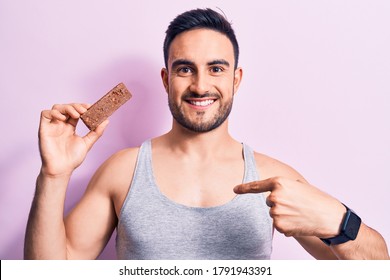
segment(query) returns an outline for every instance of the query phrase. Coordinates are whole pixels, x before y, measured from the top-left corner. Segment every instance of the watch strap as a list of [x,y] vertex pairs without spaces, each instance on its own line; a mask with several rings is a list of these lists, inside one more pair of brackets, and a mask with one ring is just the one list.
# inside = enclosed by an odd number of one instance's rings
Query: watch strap
[[327,246],[341,244],[351,240],[355,240],[359,231],[361,223],[361,218],[355,213],[345,205],[343,204],[346,207],[347,211],[345,215],[344,216],[341,227],[340,234],[334,237],[330,238],[320,238]]

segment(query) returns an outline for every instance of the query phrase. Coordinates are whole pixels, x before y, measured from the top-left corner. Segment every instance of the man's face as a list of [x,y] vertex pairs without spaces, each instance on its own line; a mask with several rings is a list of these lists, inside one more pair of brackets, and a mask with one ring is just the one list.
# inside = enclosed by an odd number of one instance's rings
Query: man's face
[[233,47],[229,39],[224,35],[218,32],[207,29],[197,29],[195,30],[187,31],[180,34],[173,40],[169,50],[168,65],[168,69],[162,69],[162,76],[164,85],[168,94],[169,107],[173,116],[174,120],[182,126],[194,132],[208,132],[218,127],[225,122],[231,110],[233,102],[233,95],[237,90],[241,80],[242,72],[241,68],[234,69],[234,54]]

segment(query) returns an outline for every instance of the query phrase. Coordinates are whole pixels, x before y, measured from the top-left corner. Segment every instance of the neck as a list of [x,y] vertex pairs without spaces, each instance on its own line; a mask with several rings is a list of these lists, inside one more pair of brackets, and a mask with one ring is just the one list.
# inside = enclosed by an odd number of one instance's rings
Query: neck
[[229,151],[235,151],[234,146],[241,150],[241,144],[231,137],[228,131],[228,121],[226,120],[222,125],[212,131],[201,133],[194,132],[187,129],[178,124],[175,120],[173,123],[172,130],[160,138],[173,151],[184,153],[188,155],[192,154],[204,159],[218,155],[227,155]]

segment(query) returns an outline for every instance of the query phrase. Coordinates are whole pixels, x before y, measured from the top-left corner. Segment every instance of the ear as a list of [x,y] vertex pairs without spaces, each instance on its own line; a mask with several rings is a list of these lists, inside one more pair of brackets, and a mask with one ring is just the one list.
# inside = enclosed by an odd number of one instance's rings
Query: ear
[[169,92],[169,85],[168,81],[169,77],[168,70],[166,68],[162,68],[161,71],[161,76],[164,87],[167,93]]
[[234,90],[234,95],[237,92],[242,79],[243,73],[243,71],[241,67],[237,67],[237,68],[234,73],[234,82],[233,86]]

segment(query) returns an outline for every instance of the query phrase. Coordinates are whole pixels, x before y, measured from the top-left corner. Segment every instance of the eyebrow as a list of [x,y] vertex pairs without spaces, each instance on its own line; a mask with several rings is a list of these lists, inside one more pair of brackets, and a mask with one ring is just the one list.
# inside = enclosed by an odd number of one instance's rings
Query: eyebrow
[[191,61],[186,59],[178,59],[173,62],[171,67],[174,68],[175,68],[180,65],[186,65],[191,66],[195,65],[194,62]]
[[[173,62],[171,67],[174,68],[180,65],[184,65],[193,66],[196,64],[194,62],[186,59],[178,59]],[[217,59],[212,61],[211,61],[207,63],[208,66],[217,65],[224,65],[228,67],[230,67],[230,66],[229,62],[223,59]]]
[[223,59],[218,59],[207,63],[208,66],[217,65],[224,65],[228,67],[230,67],[230,66],[229,62]]

